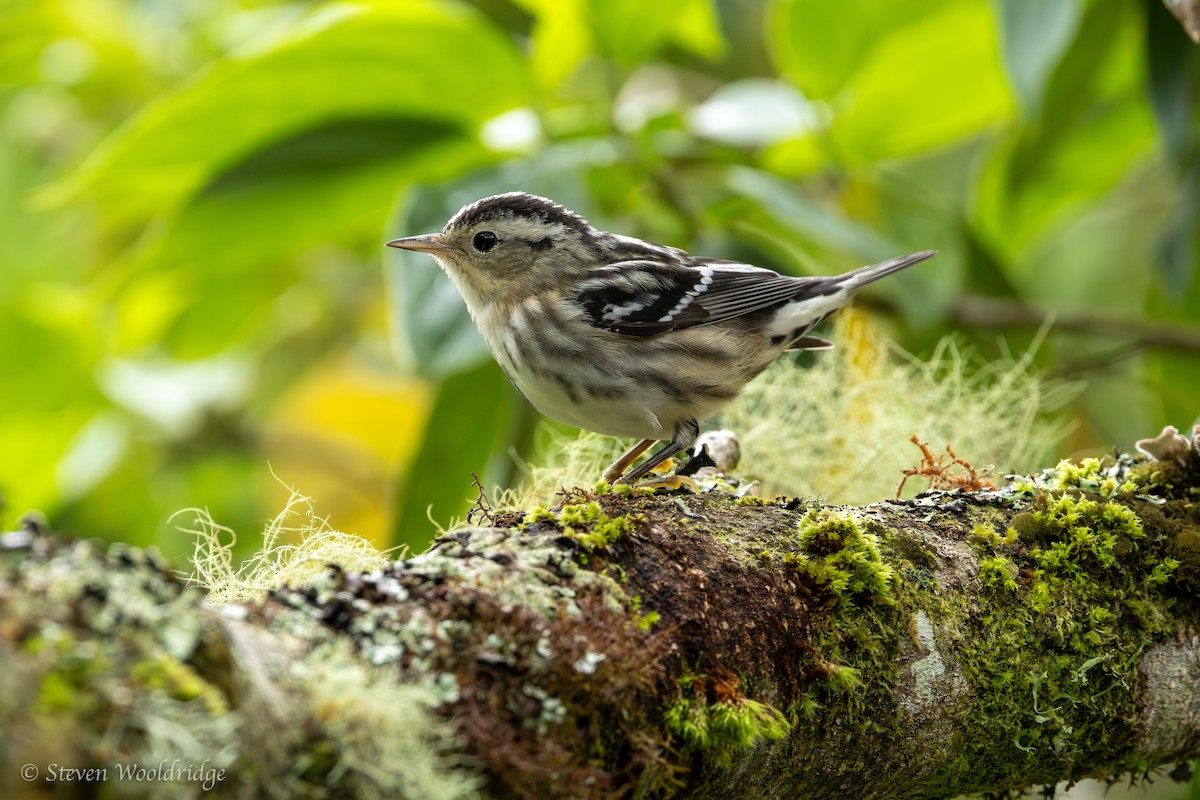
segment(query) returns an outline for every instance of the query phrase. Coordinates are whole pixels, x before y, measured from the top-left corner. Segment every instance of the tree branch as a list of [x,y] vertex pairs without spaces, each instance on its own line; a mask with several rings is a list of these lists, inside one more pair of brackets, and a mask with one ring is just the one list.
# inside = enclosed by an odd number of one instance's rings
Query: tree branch
[[962,324],[981,327],[1006,327],[1011,326],[1040,327],[1051,321],[1055,329],[1109,337],[1129,337],[1138,347],[1160,347],[1200,353],[1200,329],[1182,325],[1174,325],[1091,314],[1052,313],[1039,311],[1020,303],[975,296],[963,298],[955,304],[950,313],[951,319]]
[[[1131,457],[1064,466],[988,493],[941,492],[859,508],[835,508],[799,500],[762,501],[719,493],[679,497],[573,490],[558,507],[492,517],[490,526],[454,530],[421,555],[365,575],[331,568],[306,585],[280,589],[257,604],[211,608],[148,553],[120,546],[103,550],[30,531],[5,536],[0,561],[0,669],[13,689],[0,708],[5,730],[18,732],[0,751],[0,788],[18,788],[21,765],[34,765],[44,786],[52,767],[96,768],[124,795],[167,796],[198,787],[204,770],[136,783],[116,774],[117,764],[204,763],[222,772],[212,791],[226,795],[469,797],[480,782],[492,797],[927,798],[1132,772],[1193,758],[1200,752],[1200,511],[1200,457],[1192,448],[1179,464]],[[91,784],[59,777],[54,791],[82,795]]]

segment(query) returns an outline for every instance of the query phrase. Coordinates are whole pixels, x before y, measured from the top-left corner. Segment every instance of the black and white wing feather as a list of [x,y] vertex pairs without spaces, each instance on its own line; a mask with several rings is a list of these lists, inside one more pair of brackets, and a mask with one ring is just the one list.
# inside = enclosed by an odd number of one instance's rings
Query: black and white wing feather
[[627,335],[648,336],[685,328],[719,322],[766,309],[817,299],[815,306],[828,304],[818,299],[844,292],[844,299],[863,286],[932,256],[934,251],[926,251],[829,277],[789,277],[752,265],[704,257],[675,261],[644,259],[621,261],[590,270],[589,277],[578,284],[572,297],[596,327]]
[[593,269],[589,278],[578,285],[574,297],[595,326],[627,335],[649,336],[673,330],[722,321],[798,299],[808,294],[814,295],[836,290],[829,279],[786,277],[769,270],[749,265],[712,259],[696,259],[690,264],[675,264],[644,260],[620,262]]

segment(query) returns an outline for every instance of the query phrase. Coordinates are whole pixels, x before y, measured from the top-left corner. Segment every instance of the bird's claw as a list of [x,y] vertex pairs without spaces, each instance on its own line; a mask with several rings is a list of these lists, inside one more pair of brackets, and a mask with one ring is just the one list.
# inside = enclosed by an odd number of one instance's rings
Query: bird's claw
[[635,489],[649,489],[654,492],[665,491],[685,491],[697,494],[701,491],[696,482],[690,477],[679,475],[667,475],[662,477],[654,478],[636,484]]

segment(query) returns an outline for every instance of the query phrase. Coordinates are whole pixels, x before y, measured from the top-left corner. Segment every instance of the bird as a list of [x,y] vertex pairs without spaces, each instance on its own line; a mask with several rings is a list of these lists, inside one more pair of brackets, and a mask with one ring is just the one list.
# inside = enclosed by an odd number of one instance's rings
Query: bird
[[[690,449],[699,435],[700,424],[735,398],[744,386],[787,350],[827,350],[833,344],[808,332],[848,303],[858,289],[937,254],[929,249],[834,276],[794,277],[751,264],[703,256],[595,228],[582,216],[549,199],[522,191],[486,197],[463,206],[439,232],[394,239],[387,246],[431,255],[456,286],[488,348],[519,393],[543,415],[563,423],[615,437],[635,438],[639,441],[602,473],[606,482],[634,484],[670,458]],[[631,470],[630,466],[659,440],[667,444]]]

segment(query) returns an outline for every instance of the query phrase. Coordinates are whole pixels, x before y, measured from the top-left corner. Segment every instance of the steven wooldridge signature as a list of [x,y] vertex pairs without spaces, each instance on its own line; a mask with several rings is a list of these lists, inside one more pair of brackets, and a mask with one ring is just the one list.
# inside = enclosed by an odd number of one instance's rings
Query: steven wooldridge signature
[[26,764],[21,769],[21,777],[27,781],[43,780],[48,783],[61,782],[65,783],[76,782],[98,783],[107,782],[113,773],[119,781],[146,783],[180,783],[199,784],[203,790],[210,791],[225,779],[226,769],[213,766],[207,758],[199,765],[192,763],[184,764],[180,759],[172,761],[164,760],[155,765],[145,766],[135,762],[116,764],[112,767],[71,767],[52,763],[45,766],[44,770],[33,764]]

